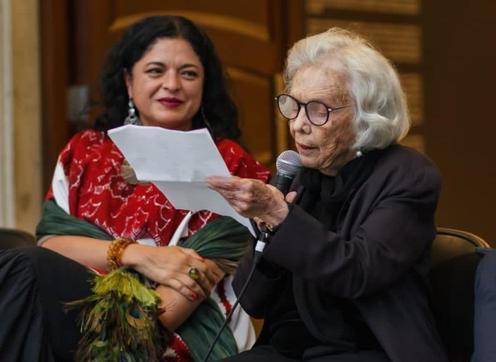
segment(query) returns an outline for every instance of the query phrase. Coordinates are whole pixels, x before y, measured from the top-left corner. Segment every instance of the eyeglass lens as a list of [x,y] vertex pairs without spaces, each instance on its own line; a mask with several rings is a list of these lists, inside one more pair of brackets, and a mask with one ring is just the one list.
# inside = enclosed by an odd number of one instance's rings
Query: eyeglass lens
[[289,119],[293,119],[297,117],[301,106],[304,105],[306,114],[312,124],[320,125],[324,124],[327,120],[328,116],[328,110],[326,105],[320,102],[316,101],[311,101],[306,104],[302,104],[292,97],[288,95],[282,95],[278,97],[278,107],[281,113],[284,117]]

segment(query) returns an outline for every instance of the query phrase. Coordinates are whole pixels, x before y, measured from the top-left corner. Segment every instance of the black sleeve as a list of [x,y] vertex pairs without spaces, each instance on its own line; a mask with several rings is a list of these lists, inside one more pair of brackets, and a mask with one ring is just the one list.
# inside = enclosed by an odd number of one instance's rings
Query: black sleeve
[[[256,318],[262,318],[265,314],[265,308],[267,301],[272,299],[277,291],[277,284],[281,278],[282,270],[262,257],[254,272],[253,276],[249,283],[246,291],[242,297],[240,303],[248,314]],[[233,283],[233,287],[235,292],[238,297],[248,277],[253,265],[253,246],[243,258],[236,272]]]
[[[404,275],[416,262],[429,246],[435,235],[434,214],[440,189],[440,179],[437,169],[432,165],[423,163],[420,169],[413,167],[395,170],[395,177],[384,178],[384,183],[376,187],[379,191],[374,196],[374,201],[363,203],[364,195],[356,196],[355,214],[347,216],[358,220],[352,234],[346,239],[338,233],[328,232],[321,223],[298,206],[293,208],[265,250],[264,256],[268,261],[291,271],[294,277],[317,283],[330,294],[345,298],[355,298],[372,293],[386,287]],[[360,209],[362,204],[367,211]]]

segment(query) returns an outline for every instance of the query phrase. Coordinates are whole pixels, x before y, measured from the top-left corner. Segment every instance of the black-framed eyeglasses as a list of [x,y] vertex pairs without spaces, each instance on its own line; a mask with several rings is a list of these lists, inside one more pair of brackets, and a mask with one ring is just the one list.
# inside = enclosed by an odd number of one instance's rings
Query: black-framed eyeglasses
[[295,119],[298,115],[302,106],[304,107],[307,118],[314,126],[323,126],[329,119],[330,113],[348,107],[348,105],[332,108],[319,101],[312,101],[305,103],[298,100],[292,96],[287,94],[279,94],[275,99],[278,109],[282,116],[289,120]]

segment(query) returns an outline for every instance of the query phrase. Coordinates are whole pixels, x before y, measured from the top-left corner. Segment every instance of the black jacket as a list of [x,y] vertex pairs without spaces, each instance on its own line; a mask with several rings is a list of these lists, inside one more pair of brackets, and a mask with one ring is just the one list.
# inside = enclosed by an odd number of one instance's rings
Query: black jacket
[[[326,307],[326,294],[348,299],[355,305],[385,351],[393,362],[447,362],[429,306],[427,276],[430,265],[430,247],[436,233],[434,215],[440,190],[440,177],[437,169],[427,158],[411,149],[395,145],[375,152],[374,165],[366,179],[351,192],[338,214],[336,232],[330,231],[297,204],[292,207],[289,214],[272,238],[263,255],[264,261],[289,270],[293,278],[293,291],[298,312],[310,332],[321,341],[333,340],[332,318]],[[278,296],[277,277],[258,267],[241,304],[249,314],[256,317],[264,317],[266,306]],[[235,278],[234,287],[238,293],[246,279],[252,263],[252,253],[248,253],[242,261]],[[346,178],[346,172],[341,172],[335,178]]]

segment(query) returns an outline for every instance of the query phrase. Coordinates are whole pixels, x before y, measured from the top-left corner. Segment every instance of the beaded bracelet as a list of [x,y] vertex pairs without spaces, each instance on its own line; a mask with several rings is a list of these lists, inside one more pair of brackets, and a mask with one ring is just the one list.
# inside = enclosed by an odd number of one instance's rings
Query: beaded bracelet
[[107,250],[107,264],[109,270],[114,270],[120,268],[122,265],[122,256],[125,249],[131,244],[136,243],[135,241],[127,239],[114,239],[110,244]]

